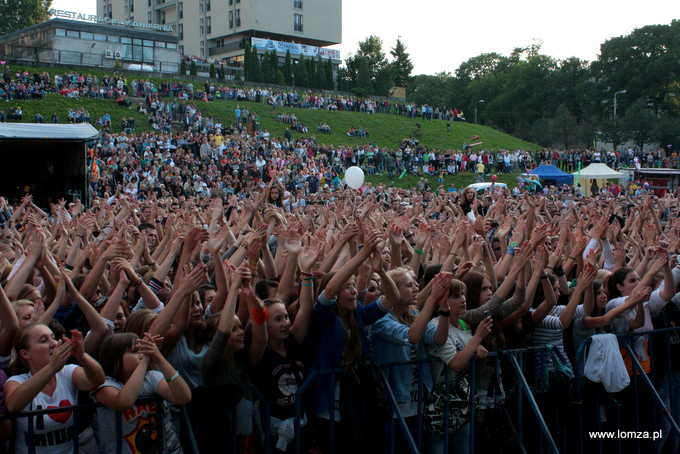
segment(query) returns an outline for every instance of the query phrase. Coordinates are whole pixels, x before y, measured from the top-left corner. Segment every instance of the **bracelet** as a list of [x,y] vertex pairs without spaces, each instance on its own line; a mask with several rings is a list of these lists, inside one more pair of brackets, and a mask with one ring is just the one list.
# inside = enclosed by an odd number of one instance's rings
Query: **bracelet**
[[166,382],[169,383],[170,383],[176,379],[180,376],[179,372],[176,370],[174,375],[169,378],[165,378]]
[[547,266],[546,269],[549,269],[554,271],[554,267],[550,266]]
[[515,246],[511,246],[513,245],[509,246],[506,253],[514,256],[515,252]]
[[518,243],[514,241],[510,243],[509,246],[510,247],[517,247],[518,245]]
[[570,255],[568,258],[574,261],[577,261],[577,259],[573,256]]
[[450,309],[445,311],[440,308],[439,309],[439,315],[447,318],[449,317],[451,313]]
[[306,283],[302,282],[299,284],[303,287],[309,287],[309,288],[313,287],[313,282],[310,281],[310,283]]
[[254,324],[261,325],[266,321],[268,313],[267,308],[261,308],[258,306],[253,306],[250,311],[251,319]]
[[418,249],[416,248],[415,247],[414,252],[419,255],[424,255],[424,251],[422,249]]

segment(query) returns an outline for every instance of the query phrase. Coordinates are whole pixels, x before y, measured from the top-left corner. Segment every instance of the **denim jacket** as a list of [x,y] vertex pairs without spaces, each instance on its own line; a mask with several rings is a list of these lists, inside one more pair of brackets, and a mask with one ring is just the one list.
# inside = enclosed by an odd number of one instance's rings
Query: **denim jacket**
[[[392,313],[388,314],[374,323],[369,329],[369,334],[373,358],[378,363],[382,364],[409,361],[413,359],[412,352],[415,348],[415,359],[421,360],[428,358],[428,350],[435,342],[436,325],[428,324],[426,330],[418,344],[412,344],[408,339],[409,326],[396,321]],[[399,365],[386,368],[385,372],[397,402],[409,402],[414,375],[417,371],[418,366],[410,365]],[[424,389],[428,392],[432,389],[433,381],[429,364],[423,364],[421,375],[417,378],[422,381]]]

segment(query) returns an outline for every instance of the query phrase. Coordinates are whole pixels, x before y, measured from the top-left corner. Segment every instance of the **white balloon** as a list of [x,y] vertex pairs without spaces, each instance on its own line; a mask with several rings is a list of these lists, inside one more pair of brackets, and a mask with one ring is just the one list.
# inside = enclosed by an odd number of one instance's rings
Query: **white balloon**
[[345,173],[345,179],[346,183],[350,188],[354,189],[358,189],[363,185],[365,177],[362,169],[356,166],[352,166],[347,169]]

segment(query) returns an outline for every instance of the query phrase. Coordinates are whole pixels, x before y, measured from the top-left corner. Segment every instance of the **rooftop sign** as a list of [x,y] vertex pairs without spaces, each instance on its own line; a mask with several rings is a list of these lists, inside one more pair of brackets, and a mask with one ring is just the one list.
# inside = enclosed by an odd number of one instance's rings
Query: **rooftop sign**
[[157,24],[128,20],[122,20],[105,17],[101,17],[93,14],[85,14],[77,12],[53,9],[47,11],[52,17],[106,24],[112,25],[146,29],[158,31],[173,32],[173,27],[168,25]]

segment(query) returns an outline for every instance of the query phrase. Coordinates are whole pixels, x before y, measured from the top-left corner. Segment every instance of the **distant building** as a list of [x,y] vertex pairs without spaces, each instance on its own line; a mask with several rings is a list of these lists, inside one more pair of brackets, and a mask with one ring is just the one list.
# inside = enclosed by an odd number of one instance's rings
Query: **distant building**
[[15,61],[35,62],[107,68],[119,67],[123,69],[173,74],[178,73],[181,58],[177,36],[171,32],[171,28],[158,27],[132,21],[118,23],[93,16],[83,17],[70,17],[78,13],[52,10],[59,17],[0,37],[0,56]]
[[179,39],[179,49],[182,54],[208,60],[219,60],[226,59],[233,63],[242,63],[245,42],[250,42],[252,37],[315,47],[322,47],[341,43],[342,19],[342,0],[307,1],[303,0],[146,0],[97,0],[97,15],[109,19],[140,21],[173,27]]

